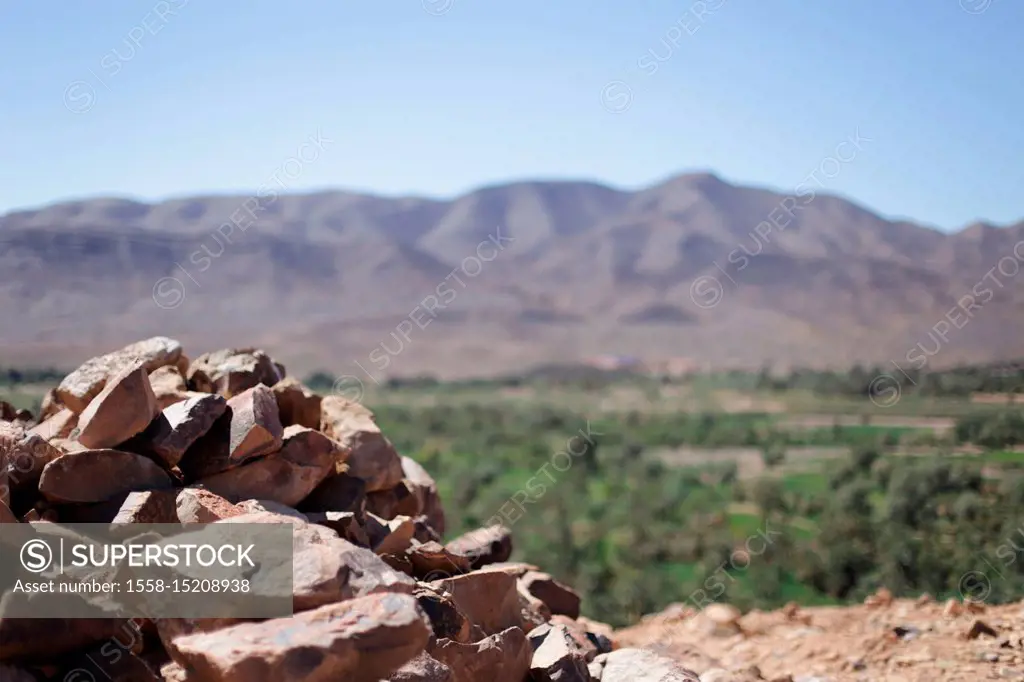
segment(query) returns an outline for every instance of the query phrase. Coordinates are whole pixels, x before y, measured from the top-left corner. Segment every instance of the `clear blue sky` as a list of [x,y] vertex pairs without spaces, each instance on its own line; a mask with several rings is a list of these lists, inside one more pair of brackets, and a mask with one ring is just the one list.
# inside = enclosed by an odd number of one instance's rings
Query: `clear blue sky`
[[[317,130],[334,141],[288,185],[298,191],[333,187],[448,196],[489,183],[522,178],[590,178],[632,189],[686,170],[712,169],[727,180],[790,190],[857,130],[872,140],[825,186],[889,216],[908,216],[949,230],[980,218],[1002,223],[1024,218],[1024,52],[1021,48],[1024,1],[985,0],[946,0],[706,0],[705,16],[694,19],[701,2],[655,0],[442,0],[422,1],[281,0],[12,0],[0,7],[0,48],[6,66],[0,73],[1,211],[85,196],[110,195],[155,199],[194,193],[247,192],[264,183]],[[611,81],[625,81],[633,92],[628,110],[609,114],[601,96]],[[620,84],[606,98],[612,108],[627,102]]]

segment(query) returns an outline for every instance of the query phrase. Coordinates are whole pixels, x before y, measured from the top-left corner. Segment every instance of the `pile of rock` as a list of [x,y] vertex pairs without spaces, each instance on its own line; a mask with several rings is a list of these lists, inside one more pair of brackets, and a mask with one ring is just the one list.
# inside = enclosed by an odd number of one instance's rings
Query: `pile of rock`
[[158,336],[84,363],[45,398],[39,417],[0,407],[0,523],[284,523],[293,525],[294,616],[254,622],[233,619],[51,620],[0,619],[0,682],[80,678],[132,682],[178,681],[285,682],[304,680],[391,680],[519,682],[523,680],[694,680],[693,675],[673,662],[644,650],[614,648],[609,627],[581,617],[579,595],[535,566],[508,562],[512,549],[510,532],[502,526],[483,528],[444,543],[445,517],[434,480],[418,463],[399,454],[364,406],[338,396],[319,396],[286,374],[286,368],[258,349],[225,349],[189,361],[178,342]]

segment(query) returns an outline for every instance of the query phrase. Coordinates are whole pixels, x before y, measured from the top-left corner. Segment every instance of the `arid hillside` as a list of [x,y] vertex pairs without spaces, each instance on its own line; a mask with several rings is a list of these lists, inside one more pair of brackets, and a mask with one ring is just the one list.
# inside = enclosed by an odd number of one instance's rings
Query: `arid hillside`
[[222,347],[254,344],[289,356],[295,369],[382,377],[430,372],[444,377],[494,374],[548,362],[571,362],[602,353],[627,354],[650,360],[680,357],[711,366],[779,364],[848,365],[855,361],[948,364],[1024,355],[1024,299],[1015,280],[1023,255],[1024,223],[1001,228],[977,223],[951,235],[907,222],[890,222],[853,203],[805,187],[790,197],[762,189],[732,186],[711,174],[687,174],[635,192],[584,182],[524,182],[488,187],[451,199],[391,198],[338,191],[304,195],[190,197],[153,204],[113,199],[73,201],[0,216],[0,364],[77,363],[95,353],[150,334],[169,333],[191,346]]

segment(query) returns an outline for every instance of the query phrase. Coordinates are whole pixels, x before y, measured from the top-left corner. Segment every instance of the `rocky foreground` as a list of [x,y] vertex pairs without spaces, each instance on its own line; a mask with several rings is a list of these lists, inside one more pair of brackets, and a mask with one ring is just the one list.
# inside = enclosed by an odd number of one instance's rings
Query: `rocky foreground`
[[338,396],[320,396],[286,375],[286,368],[255,348],[217,351],[190,361],[173,339],[153,338],[86,362],[47,396],[37,417],[0,402],[0,523],[267,523],[292,525],[294,616],[267,620],[158,618],[152,619],[35,620],[0,618],[0,682],[160,682],[428,681],[433,682],[626,682],[818,682],[848,680],[963,680],[1024,678],[1024,604],[990,607],[969,601],[895,600],[884,590],[855,607],[802,609],[794,604],[776,612],[743,614],[726,604],[709,604],[699,610],[680,604],[620,632],[580,616],[580,596],[536,566],[509,562],[513,538],[504,526],[489,526],[445,541],[445,514],[433,479],[418,463],[397,453],[364,406]]
[[801,608],[794,604],[773,612],[754,611],[743,615],[726,605],[710,605],[700,611],[679,604],[615,634],[617,647],[645,647],[700,672],[701,682],[754,682],[765,680],[804,682],[907,682],[911,681],[1024,679],[1024,603],[996,606],[950,600],[940,604],[926,595],[916,600],[895,600],[884,588],[858,606]]
[[84,363],[47,396],[38,417],[0,403],[0,523],[281,523],[293,526],[293,617],[256,621],[231,619],[73,620],[0,618],[0,682],[109,680],[115,682],[300,682],[403,680],[424,682],[629,681],[673,682],[696,679],[683,657],[615,645],[610,628],[580,616],[579,595],[535,566],[508,562],[513,547],[509,531],[501,525],[483,528],[445,542],[445,516],[434,481],[420,465],[395,451],[366,407],[338,396],[320,396],[286,375],[285,367],[257,349],[221,350],[188,360],[178,342],[158,336]]

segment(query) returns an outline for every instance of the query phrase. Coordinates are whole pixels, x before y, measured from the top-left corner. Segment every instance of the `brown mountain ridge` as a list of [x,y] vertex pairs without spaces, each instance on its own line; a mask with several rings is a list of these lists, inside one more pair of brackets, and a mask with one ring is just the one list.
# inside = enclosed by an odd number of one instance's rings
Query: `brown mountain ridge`
[[450,200],[410,197],[392,198],[342,191],[287,195],[193,197],[150,203],[108,198],[66,202],[0,216],[0,365],[75,364],[105,349],[156,334],[169,334],[191,347],[212,348],[255,342],[269,351],[298,359],[295,369],[374,377],[430,373],[445,377],[490,375],[550,362],[572,362],[607,352],[653,360],[684,356],[711,367],[779,365],[844,366],[857,362],[910,364],[906,358],[926,357],[932,367],[1024,356],[1024,298],[1016,276],[1024,257],[1024,222],[1002,228],[980,223],[950,234],[904,221],[889,221],[847,200],[823,194],[796,196],[729,184],[710,173],[683,174],[646,189],[628,192],[588,181],[518,182],[481,188]]

